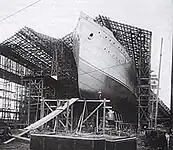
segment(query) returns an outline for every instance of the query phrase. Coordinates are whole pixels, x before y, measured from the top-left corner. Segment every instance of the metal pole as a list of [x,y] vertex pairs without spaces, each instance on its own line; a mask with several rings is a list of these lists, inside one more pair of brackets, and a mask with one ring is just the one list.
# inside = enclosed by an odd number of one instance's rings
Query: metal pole
[[170,130],[169,128],[170,134],[169,149],[170,150],[172,150],[173,149],[172,146],[172,140],[173,136],[172,138],[173,124],[173,35],[172,37],[172,63],[171,78],[171,104],[170,119]]
[[104,101],[103,114],[103,136],[105,133],[105,125],[106,117],[105,119],[106,115],[106,99],[104,97]]
[[160,56],[159,68],[158,77],[158,84],[156,98],[156,106],[155,119],[155,130],[157,128],[157,124],[158,110],[159,96],[159,92],[160,88],[159,90],[160,86],[160,78],[161,68],[162,56],[162,52],[163,42],[163,38],[161,38],[161,43]]

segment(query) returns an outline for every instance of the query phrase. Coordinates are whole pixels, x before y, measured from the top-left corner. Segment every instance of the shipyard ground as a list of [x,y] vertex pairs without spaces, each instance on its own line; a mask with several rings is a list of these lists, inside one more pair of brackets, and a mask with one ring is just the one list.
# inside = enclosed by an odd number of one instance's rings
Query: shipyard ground
[[30,143],[28,142],[23,141],[19,140],[16,140],[8,144],[1,144],[0,146],[0,150],[30,150]]
[[146,146],[144,143],[143,139],[140,137],[137,139],[137,150],[157,150],[157,148],[151,148],[151,146]]

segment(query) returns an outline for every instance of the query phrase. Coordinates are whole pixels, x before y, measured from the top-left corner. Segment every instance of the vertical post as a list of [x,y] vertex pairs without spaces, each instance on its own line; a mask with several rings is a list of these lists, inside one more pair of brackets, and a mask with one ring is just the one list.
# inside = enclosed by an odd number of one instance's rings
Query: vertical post
[[[31,80],[29,80],[29,94],[28,107],[28,119],[27,117],[28,120],[27,121],[29,126],[30,122],[30,108],[31,94]],[[27,91],[27,88],[26,89]]]
[[96,133],[98,133],[99,123],[99,110],[97,108],[96,115]]
[[[58,131],[59,118],[59,116],[56,116],[55,120],[54,131],[55,133],[57,129]],[[59,100],[57,98],[56,105],[57,105],[56,108],[57,110],[59,106]]]
[[103,105],[104,103],[103,110],[103,136],[105,133],[105,127],[106,117],[105,119],[106,115],[106,99],[104,97],[104,101]]
[[[41,99],[40,112],[40,119],[44,117],[44,99]],[[43,126],[42,124],[41,129],[43,129],[44,125]]]
[[[41,99],[40,97],[41,103],[41,104],[40,108],[41,106],[40,110],[41,108],[40,113],[40,119],[44,117],[45,114],[44,113],[45,109],[44,104],[45,104],[43,96],[44,82],[43,78],[42,80],[41,78],[41,82],[39,86],[39,91],[41,91]],[[42,125],[41,128],[42,130],[44,127],[44,125]],[[40,90],[40,88],[41,88],[41,89]]]
[[121,130],[121,123],[120,114],[118,112],[118,130]]
[[67,109],[66,122],[66,134],[68,132],[68,128],[69,118],[69,100],[67,100]]
[[81,119],[80,127],[79,132],[81,132],[83,123],[84,115],[85,115],[86,103],[86,99],[84,105],[84,106]]
[[150,127],[153,128],[153,118],[154,114],[153,116],[154,112],[154,102],[155,100],[153,96],[152,97],[152,101],[151,114],[151,118]]
[[56,132],[57,124],[58,120],[57,115],[55,118],[53,131]]
[[160,86],[160,80],[159,82],[160,78],[161,68],[162,54],[163,38],[162,37],[161,42],[160,56],[159,68],[158,77],[158,84],[156,98],[156,106],[155,119],[155,130],[157,127],[157,122],[158,110],[159,96],[159,92],[160,88],[159,90]]
[[[138,133],[140,131],[141,127],[141,111],[140,108],[141,110],[140,106],[141,108],[140,99],[140,95],[138,95]],[[140,89],[138,89],[139,91],[140,93]]]
[[116,132],[118,128],[117,125],[118,127],[117,123],[118,125],[117,120],[118,122],[117,117],[117,113],[115,111],[115,120],[116,120],[115,124],[115,128]]
[[71,133],[73,130],[73,103],[71,106]]
[[41,99],[41,107],[40,110],[41,108],[40,113],[40,119],[44,117],[44,99],[45,98]]
[[138,89],[137,93],[138,97],[138,128],[137,129],[139,133],[141,129],[141,119],[142,119],[141,115],[142,117],[141,104],[142,99],[141,94],[141,90],[142,92],[141,87],[141,76],[142,62],[142,53],[140,49],[139,52],[140,57],[139,55],[138,66],[138,71],[137,76],[138,86],[137,91]]

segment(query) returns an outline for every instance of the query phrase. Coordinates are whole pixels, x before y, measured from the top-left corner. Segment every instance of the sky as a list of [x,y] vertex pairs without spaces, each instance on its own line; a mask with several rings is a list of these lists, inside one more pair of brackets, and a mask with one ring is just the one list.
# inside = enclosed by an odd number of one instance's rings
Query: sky
[[[165,103],[170,108],[170,99],[171,77],[171,65],[173,25],[173,4],[172,0],[38,0],[40,1],[34,0],[0,0],[0,42],[8,38],[20,29],[25,26],[32,28],[36,31],[56,38],[60,38],[74,30],[78,20],[81,11],[87,14],[93,18],[99,15],[105,15],[118,22],[127,24],[141,28],[146,29],[152,32],[152,38],[151,61],[151,67],[154,72],[154,74],[158,74],[159,63],[159,59],[161,43],[161,39],[163,36],[163,44],[162,63],[161,68],[160,89],[159,96]],[[35,4],[21,11],[20,10],[33,3],[36,2]],[[19,12],[14,15],[10,15],[16,13],[14,12]]]

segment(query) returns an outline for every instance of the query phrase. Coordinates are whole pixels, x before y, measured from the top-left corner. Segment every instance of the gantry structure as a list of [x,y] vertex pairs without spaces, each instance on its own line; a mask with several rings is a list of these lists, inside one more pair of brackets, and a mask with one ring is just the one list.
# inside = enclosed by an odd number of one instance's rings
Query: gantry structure
[[[59,98],[62,96],[69,97],[77,95],[73,90],[78,88],[75,86],[77,81],[77,69],[72,54],[70,40],[68,35],[62,39],[57,39],[35,32],[32,28],[24,27],[7,40],[3,41],[0,45],[1,70],[0,75],[2,89],[1,87],[2,94],[1,99],[2,109],[0,110],[1,116],[1,120],[11,122],[24,122],[25,124],[29,124],[35,121],[39,118],[40,114],[39,105],[40,100],[44,98],[57,98],[57,92]],[[59,77],[59,82],[57,83],[55,79],[50,77],[55,75]],[[16,108],[10,108],[13,102]],[[13,89],[17,88],[21,88],[18,91]],[[14,98],[16,93],[19,98]],[[65,92],[65,95],[60,94]],[[32,116],[36,116],[33,119]],[[57,87],[62,87],[58,89]]]
[[101,25],[107,27],[113,34],[116,39],[123,45],[134,62],[136,70],[136,74],[137,84],[136,82],[137,88],[137,99],[138,105],[137,103],[138,111],[138,127],[140,128],[141,125],[146,124],[149,122],[148,106],[150,97],[150,82],[151,62],[151,41],[152,33],[149,31],[135,27],[113,21],[109,18],[104,16],[99,16],[94,20],[97,22]]
[[[63,38],[59,39],[53,38],[37,32],[30,28],[24,27],[11,37],[0,44],[1,67],[0,76],[3,88],[2,89],[3,96],[1,98],[4,104],[0,110],[1,116],[1,120],[11,120],[17,122],[23,122],[29,124],[39,119],[42,113],[39,107],[42,98],[53,99],[64,97],[68,98],[73,97],[77,97],[79,96],[77,84],[78,80],[77,75],[77,66],[75,63],[75,59],[72,52],[75,45],[76,39],[72,32]],[[139,127],[148,123],[149,119],[149,114],[148,110],[151,93],[150,83],[151,59],[151,32],[149,31],[131,26],[113,21],[107,17],[103,16],[97,16],[94,20],[102,26],[104,26],[110,30],[118,41],[123,45],[134,62],[136,70],[136,77],[137,81],[136,85],[137,89],[138,124]],[[10,109],[10,103],[13,101],[15,105],[14,110]],[[58,79],[58,82],[54,79],[50,77],[55,75]],[[16,86],[18,93],[11,89]],[[9,108],[5,106],[9,104]],[[17,96],[14,96],[14,92]],[[62,87],[58,89],[57,87]]]

